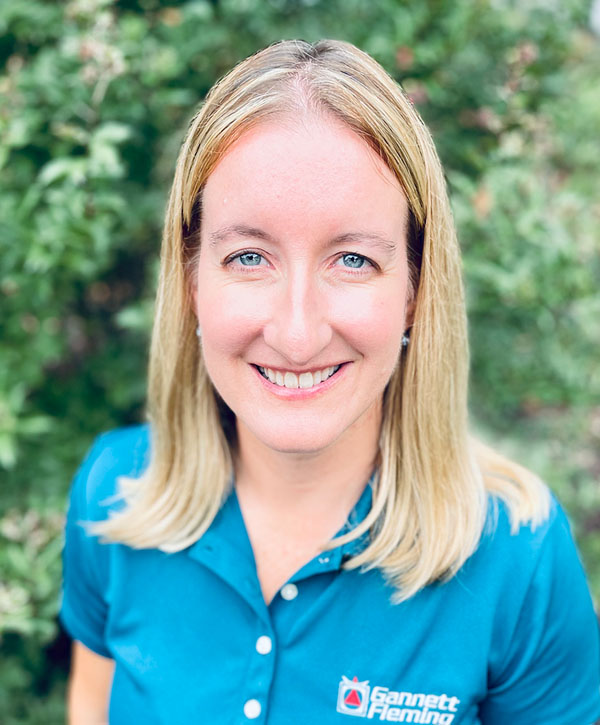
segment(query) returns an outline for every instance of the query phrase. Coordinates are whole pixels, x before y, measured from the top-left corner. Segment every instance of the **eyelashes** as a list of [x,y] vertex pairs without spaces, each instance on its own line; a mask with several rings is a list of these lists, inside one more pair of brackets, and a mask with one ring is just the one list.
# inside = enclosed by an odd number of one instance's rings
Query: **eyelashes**
[[[254,250],[244,250],[228,257],[223,261],[222,266],[233,268],[244,273],[251,273],[253,270],[265,265],[260,262],[266,261],[266,257],[262,254]],[[352,271],[353,274],[363,274],[378,268],[376,264],[366,256],[351,252],[343,252],[337,256],[335,266],[339,266],[346,270]]]

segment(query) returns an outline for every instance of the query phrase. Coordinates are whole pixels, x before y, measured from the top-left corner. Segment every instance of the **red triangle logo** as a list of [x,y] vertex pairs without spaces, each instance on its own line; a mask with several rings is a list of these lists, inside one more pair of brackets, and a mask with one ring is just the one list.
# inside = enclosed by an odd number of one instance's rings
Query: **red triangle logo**
[[[352,689],[347,694],[344,699],[344,704],[351,706],[359,707],[361,704],[361,698],[357,690]],[[353,679],[353,682],[358,682],[356,675]]]

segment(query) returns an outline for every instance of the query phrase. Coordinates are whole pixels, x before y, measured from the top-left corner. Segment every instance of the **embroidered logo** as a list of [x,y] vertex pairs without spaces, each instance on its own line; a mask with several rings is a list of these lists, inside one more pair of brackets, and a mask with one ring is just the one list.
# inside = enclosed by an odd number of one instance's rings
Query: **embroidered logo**
[[390,722],[398,722],[417,723],[429,725],[449,725],[454,721],[460,702],[458,697],[445,694],[430,694],[391,690],[385,687],[378,686],[371,688],[368,681],[359,681],[355,675],[351,680],[343,675],[338,687],[337,712],[349,715]]
[[351,680],[342,675],[338,690],[337,712],[351,715],[364,717],[366,715],[369,699],[370,688],[367,681],[359,682],[356,676]]

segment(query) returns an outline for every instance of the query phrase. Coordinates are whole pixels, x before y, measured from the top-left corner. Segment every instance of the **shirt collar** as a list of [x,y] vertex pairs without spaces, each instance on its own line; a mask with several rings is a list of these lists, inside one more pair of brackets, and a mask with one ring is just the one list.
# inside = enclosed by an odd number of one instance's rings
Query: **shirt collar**
[[[359,499],[350,513],[346,522],[337,534],[336,538],[348,533],[358,526],[367,516],[372,506],[373,486],[375,475],[375,471],[368,480],[362,493]],[[369,536],[367,532],[339,547],[343,560],[357,554],[365,548],[368,543]]]
[[[238,578],[246,577],[250,568],[256,572],[253,554],[234,486],[230,485],[230,492],[208,530],[188,551],[190,557],[208,566],[231,584],[239,585]],[[343,562],[362,551],[368,543],[369,536],[366,532],[359,537],[318,555],[299,570],[290,581],[295,581],[315,573],[340,569]],[[346,521],[334,538],[347,534],[364,520],[371,508],[375,472],[373,472]]]

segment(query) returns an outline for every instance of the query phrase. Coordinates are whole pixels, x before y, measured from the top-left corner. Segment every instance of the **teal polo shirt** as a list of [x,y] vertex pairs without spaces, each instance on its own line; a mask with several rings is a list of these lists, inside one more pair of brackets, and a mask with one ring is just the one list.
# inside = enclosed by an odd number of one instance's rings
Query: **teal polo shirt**
[[[342,563],[366,544],[358,540],[316,556],[287,581],[267,607],[262,596],[251,547],[233,488],[208,531],[192,546],[175,554],[100,542],[77,523],[82,520],[102,520],[118,503],[107,501],[116,491],[118,476],[140,476],[149,460],[149,427],[139,426],[106,433],[97,439],[77,473],[71,489],[64,553],[64,579],[60,618],[69,634],[97,653],[116,661],[109,711],[109,725],[186,725],[190,724],[347,725],[364,721],[468,725],[588,725],[600,716],[600,678],[598,628],[587,584],[564,513],[555,501],[549,519],[534,531],[525,525],[513,536],[503,503],[491,500],[489,520],[477,550],[450,581],[429,586],[402,604],[391,604],[392,590],[379,570],[343,570]],[[348,531],[367,514],[371,503],[370,481],[342,531]]]

